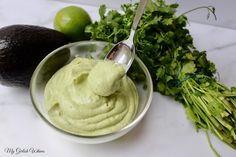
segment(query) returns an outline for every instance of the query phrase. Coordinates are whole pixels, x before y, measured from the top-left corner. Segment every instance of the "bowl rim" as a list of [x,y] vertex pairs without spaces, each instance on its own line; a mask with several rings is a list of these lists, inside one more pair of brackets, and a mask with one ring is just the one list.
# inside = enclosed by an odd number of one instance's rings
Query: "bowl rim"
[[145,78],[149,80],[147,81],[150,82],[150,89],[145,107],[144,108],[140,114],[131,122],[127,125],[121,129],[107,134],[101,135],[92,136],[75,134],[64,130],[59,128],[54,125],[49,121],[45,117],[38,108],[36,104],[38,104],[35,100],[36,95],[35,97],[34,93],[35,85],[34,83],[37,75],[39,71],[41,66],[44,64],[47,59],[60,50],[65,48],[74,46],[80,44],[87,44],[85,43],[96,44],[100,43],[105,44],[113,44],[105,41],[95,41],[89,40],[87,41],[80,41],[67,44],[60,47],[54,50],[44,57],[37,66],[34,71],[31,78],[30,83],[30,98],[32,103],[40,118],[46,123],[53,129],[64,135],[67,135],[72,137],[81,138],[92,139],[106,137],[124,132],[125,131],[133,126],[139,122],[144,116],[148,110],[151,104],[153,95],[153,84],[150,73],[149,72],[146,66],[137,55],[135,55],[134,60],[136,60],[143,68],[145,75],[149,77]]

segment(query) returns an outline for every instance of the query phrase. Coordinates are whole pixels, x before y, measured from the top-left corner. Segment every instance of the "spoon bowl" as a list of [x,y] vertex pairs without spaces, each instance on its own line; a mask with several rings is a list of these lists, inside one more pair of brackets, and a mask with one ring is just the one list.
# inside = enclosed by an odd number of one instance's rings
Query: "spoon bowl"
[[120,64],[124,65],[124,67],[126,71],[127,72],[131,65],[134,59],[135,51],[135,50],[134,46],[131,47],[123,42],[120,42],[114,46],[107,55],[106,58],[106,59],[110,60],[114,60],[116,63],[120,63]]
[[120,42],[115,45],[114,46],[108,53],[105,58],[105,60],[111,60],[115,61],[115,62],[123,65],[126,71],[127,72],[131,65],[134,59],[135,53],[135,48],[133,40],[134,38],[135,32],[139,23],[140,20],[145,10],[148,0],[140,0],[140,2],[134,18],[130,33],[129,38],[126,40]]

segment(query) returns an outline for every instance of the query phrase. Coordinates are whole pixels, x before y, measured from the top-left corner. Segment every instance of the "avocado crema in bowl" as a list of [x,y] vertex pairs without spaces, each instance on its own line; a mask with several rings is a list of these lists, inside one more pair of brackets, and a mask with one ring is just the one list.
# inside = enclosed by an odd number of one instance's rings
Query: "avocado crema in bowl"
[[[31,81],[30,88],[31,99],[37,112],[46,124],[59,134],[72,140],[79,143],[94,144],[107,142],[118,138],[127,133],[138,124],[146,113],[151,103],[153,91],[152,82],[150,75],[146,67],[140,59],[136,56],[133,64],[127,74],[122,65],[118,64],[113,61],[103,60],[103,57],[112,45],[106,42],[98,41],[80,41],[63,46],[52,52],[43,59],[34,71]],[[140,76],[132,75],[132,71],[139,72]]]

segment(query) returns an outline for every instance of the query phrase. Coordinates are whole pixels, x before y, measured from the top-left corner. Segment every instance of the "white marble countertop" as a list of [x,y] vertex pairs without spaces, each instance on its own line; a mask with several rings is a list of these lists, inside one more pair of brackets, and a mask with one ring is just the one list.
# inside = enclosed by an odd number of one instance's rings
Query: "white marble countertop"
[[[61,157],[107,157],[128,157],[132,156],[141,157],[197,157],[201,156],[206,157],[215,157],[208,145],[207,140],[203,131],[197,133],[192,124],[187,119],[182,106],[170,98],[163,96],[158,93],[154,93],[152,104],[148,113],[140,124],[131,132],[119,139],[109,143],[94,145],[83,145],[68,141],[57,136],[47,128],[37,115],[30,101],[29,91],[25,89],[1,86],[0,84],[0,157],[10,157],[14,156],[25,157],[50,157],[54,156]],[[194,38],[196,46],[201,50],[207,50],[209,59],[215,63],[220,74],[220,80],[228,86],[236,85],[236,30],[227,29],[211,26],[194,23],[190,23],[189,29]],[[14,0],[0,0],[0,27],[12,24],[32,24],[51,27],[54,16],[57,10],[70,4],[56,1],[42,0],[26,0],[22,1]],[[236,151],[221,142],[213,136],[211,136],[212,142],[215,147],[223,157],[236,157]],[[41,150],[41,153],[28,153],[12,154],[6,151],[8,149],[18,149],[16,148],[27,149],[32,148]],[[93,20],[98,19],[98,8],[89,6],[81,6],[89,12]]]

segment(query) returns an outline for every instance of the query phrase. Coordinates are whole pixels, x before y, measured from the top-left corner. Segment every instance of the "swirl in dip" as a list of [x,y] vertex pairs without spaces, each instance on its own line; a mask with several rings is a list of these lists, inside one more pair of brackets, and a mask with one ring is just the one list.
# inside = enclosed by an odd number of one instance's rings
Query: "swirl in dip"
[[134,118],[136,114],[138,105],[138,95],[137,90],[133,82],[126,75],[124,68],[120,65],[112,61],[96,60],[84,58],[75,58],[72,62],[58,70],[47,83],[45,90],[45,107],[52,122],[56,126],[66,131],[76,134],[86,136],[95,136],[107,134],[120,130],[131,122]]

